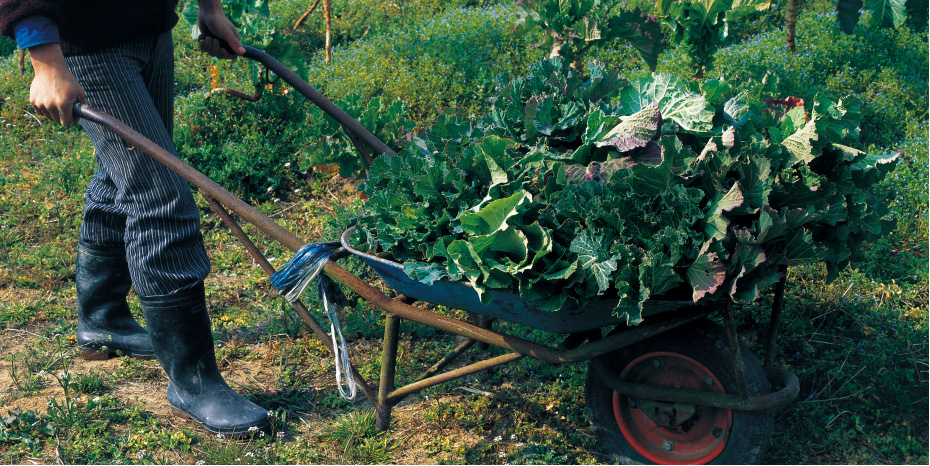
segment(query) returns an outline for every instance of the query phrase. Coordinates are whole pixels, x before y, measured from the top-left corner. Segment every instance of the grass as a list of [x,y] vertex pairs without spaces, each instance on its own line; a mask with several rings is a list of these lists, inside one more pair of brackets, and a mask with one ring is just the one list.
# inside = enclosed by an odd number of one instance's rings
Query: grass
[[[584,409],[585,364],[553,365],[529,358],[418,392],[395,409],[390,431],[377,432],[370,404],[343,400],[336,392],[333,360],[323,344],[306,329],[201,198],[202,230],[214,268],[206,286],[219,363],[232,387],[276,414],[273,434],[241,441],[215,437],[192,423],[169,416],[164,396],[167,381],[157,362],[123,358],[93,363],[80,360],[74,342],[74,261],[85,188],[94,172],[93,148],[79,128],[64,129],[31,116],[27,100],[31,69],[21,74],[8,42],[0,44],[0,194],[0,411],[0,462],[247,464],[308,463],[350,464],[398,463],[415,464],[604,464],[610,461],[598,448]],[[890,215],[899,226],[831,284],[820,267],[793,267],[775,361],[799,375],[802,393],[793,402],[776,410],[775,435],[764,461],[783,464],[928,463],[928,286],[927,247],[928,163],[926,102],[895,111],[893,95],[926,95],[927,80],[911,70],[912,63],[886,63],[878,56],[856,62],[855,72],[789,67],[783,84],[811,93],[818,89],[793,77],[803,72],[834,73],[822,80],[832,93],[854,84],[875,116],[881,108],[894,109],[879,127],[889,129],[873,142],[877,150],[904,150],[905,160],[883,186],[897,193]],[[486,39],[505,52],[522,43],[506,35],[506,23],[498,18],[466,36],[443,29],[442,20],[457,19],[463,27],[508,7],[465,0],[447,3],[426,0],[405,3],[405,10],[359,0],[340,3],[335,66],[327,68],[316,54],[321,24],[318,11],[300,31],[287,32],[301,45],[326,92],[360,91],[419,96],[409,102],[421,124],[446,105],[480,107],[479,85],[491,71],[517,73],[539,52],[479,55],[494,66],[461,69],[464,75],[443,84],[444,69],[471,57]],[[297,173],[283,193],[255,203],[260,211],[309,241],[335,238],[347,226],[359,201],[351,181],[327,173]],[[340,313],[352,359],[366,379],[378,380],[383,316],[368,303],[350,295],[351,306]],[[401,333],[399,383],[408,383],[456,343],[451,336],[426,326],[404,322]],[[212,60],[204,59],[181,29],[175,31],[179,112],[209,85]],[[380,59],[393,38],[403,38],[395,52],[398,80],[381,82],[381,88],[354,89],[365,70],[338,55],[356,53],[368,60]],[[746,344],[761,356],[771,300],[740,308],[737,325]],[[739,37],[723,54],[749,54],[757,44],[781,35],[777,18],[767,14],[755,22],[738,25]],[[865,29],[855,38],[840,38],[822,47],[852,47],[869,33],[909,53],[914,43],[926,45],[926,32],[892,33]],[[592,53],[633,77],[644,70],[627,60],[632,51],[619,45]],[[307,6],[301,2],[271,1],[276,28],[287,31]],[[264,254],[280,266],[292,253],[248,225],[244,227]],[[241,61],[218,69],[221,84],[248,89]],[[552,335],[504,323],[503,330],[546,344],[557,345]],[[414,36],[439,38],[424,44],[434,60],[415,60]],[[824,18],[812,16],[801,25],[804,35],[834,37],[815,28]],[[352,272],[375,284],[378,280],[357,261],[341,261]],[[471,349],[467,361],[503,353],[493,347],[483,353]],[[325,324],[320,302],[306,300],[312,314]],[[675,56],[671,51],[662,66],[673,68]],[[246,104],[222,103],[222,108]]]

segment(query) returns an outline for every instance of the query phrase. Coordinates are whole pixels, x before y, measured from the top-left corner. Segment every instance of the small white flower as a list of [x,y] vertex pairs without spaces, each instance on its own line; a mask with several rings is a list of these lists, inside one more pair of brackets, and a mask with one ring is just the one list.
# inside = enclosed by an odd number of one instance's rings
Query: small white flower
[[270,417],[274,416],[274,412],[272,411],[268,411],[267,414],[268,417]]
[[302,191],[299,188],[297,189],[296,190],[295,188],[294,193],[299,193]]
[[505,452],[500,452],[499,455],[500,458],[505,458],[507,455],[507,453]]
[[283,438],[284,436],[284,432],[282,431],[276,434],[278,438]]
[[284,168],[285,166],[286,168],[291,166],[291,164],[292,163],[288,162],[284,164]]
[[225,435],[221,433],[219,434],[217,434],[217,438],[221,440],[225,439]]
[[514,435],[513,433],[510,437],[511,440],[514,440],[516,437],[515,433]]
[[195,464],[199,466],[200,465],[204,465],[205,463],[205,461],[204,460],[200,460],[195,463]]
[[247,452],[245,456],[250,457],[254,457],[254,453],[252,452]]
[[93,402],[98,402],[100,399],[100,397],[98,396],[92,399]]
[[42,377],[46,376],[47,374],[45,370],[41,370],[37,375],[37,376]]
[[502,439],[502,437],[500,436],[496,436],[494,439],[495,442],[500,442]]
[[273,191],[273,187],[269,187],[267,190],[267,192],[271,192]]
[[147,451],[143,449],[138,452],[136,456],[140,459],[144,458],[144,457],[147,452]]
[[249,432],[254,432],[258,430],[258,428],[257,426],[253,426],[248,429]]

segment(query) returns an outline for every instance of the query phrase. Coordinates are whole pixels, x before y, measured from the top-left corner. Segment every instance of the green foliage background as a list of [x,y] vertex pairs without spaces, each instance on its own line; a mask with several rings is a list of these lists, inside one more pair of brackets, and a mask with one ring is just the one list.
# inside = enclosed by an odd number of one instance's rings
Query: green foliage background
[[[75,333],[73,265],[84,191],[95,169],[93,148],[79,127],[63,129],[31,115],[28,98],[31,67],[20,73],[12,40],[0,37],[0,290],[30,297],[0,303],[0,321],[6,337],[28,331],[38,336],[3,364],[18,368],[20,385],[0,388],[0,460],[17,464],[38,457],[75,463],[233,463],[353,463],[403,461],[391,442],[397,430],[380,437],[369,432],[347,433],[339,419],[358,408],[334,396],[331,362],[320,344],[304,335],[299,322],[281,301],[271,300],[268,281],[201,202],[204,234],[214,267],[209,290],[219,355],[232,363],[261,360],[276,378],[266,385],[239,387],[251,398],[282,413],[314,412],[312,431],[294,419],[286,425],[286,441],[234,444],[169,424],[142,403],[122,400],[106,388],[125,383],[148,383],[161,377],[156,365],[122,361],[115,373],[76,376],[70,399],[31,411],[11,412],[8,406],[59,384],[53,376],[77,353],[63,337]],[[790,53],[784,43],[783,4],[735,23],[714,61],[716,74],[735,80],[758,80],[771,70],[779,95],[795,95],[810,104],[818,91],[836,100],[850,95],[861,103],[861,149],[872,153],[904,151],[901,163],[878,188],[895,194],[890,214],[897,228],[864,249],[865,257],[827,285],[828,270],[820,266],[792,268],[776,362],[800,375],[801,397],[776,411],[776,435],[765,461],[784,464],[927,463],[928,298],[928,153],[926,1],[908,1],[909,22],[899,30],[875,29],[862,20],[852,36],[838,34],[832,0],[802,1],[797,54]],[[271,0],[268,20],[306,59],[308,81],[333,99],[355,99],[359,109],[369,108],[370,97],[381,97],[380,110],[399,100],[405,104],[402,119],[423,128],[448,115],[479,115],[486,112],[496,74],[519,78],[545,55],[539,34],[511,35],[513,3],[476,0],[334,1],[334,61],[323,63],[321,6],[299,30],[291,27],[311,2]],[[216,95],[208,99],[213,61],[197,51],[185,27],[175,29],[178,154],[307,240],[331,239],[349,223],[358,206],[333,199],[336,178],[310,166],[315,155],[305,147],[331,136],[304,100],[274,85],[256,105]],[[430,462],[591,464],[604,462],[593,442],[582,403],[585,366],[555,366],[530,359],[470,379],[467,384],[501,396],[466,395],[446,384],[425,391],[415,405],[424,409],[413,418],[416,429],[444,426],[416,446]],[[346,313],[344,323],[365,376],[379,373],[378,350],[365,346],[379,335],[381,315],[360,300]],[[431,358],[455,342],[431,328],[411,324],[403,328],[405,357],[415,368],[399,368],[401,377],[416,377],[416,365],[429,366]],[[618,40],[587,52],[631,81],[649,73],[633,48]],[[771,302],[765,299],[739,309],[738,328],[755,355],[763,353]],[[251,92],[253,85],[244,61],[218,64],[219,85]],[[671,48],[659,57],[658,70],[689,79],[683,50]],[[280,260],[291,253],[257,234],[259,249]],[[554,345],[553,336],[510,326],[516,334]],[[329,163],[353,154],[335,149]],[[628,7],[651,8],[651,2],[628,1]],[[369,280],[366,269],[356,264],[352,271]]]

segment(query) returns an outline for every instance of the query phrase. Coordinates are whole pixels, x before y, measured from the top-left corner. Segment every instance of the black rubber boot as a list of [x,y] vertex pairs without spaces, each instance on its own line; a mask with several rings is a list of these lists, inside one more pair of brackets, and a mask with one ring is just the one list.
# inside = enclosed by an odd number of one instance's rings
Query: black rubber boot
[[217,366],[209,318],[207,313],[203,284],[171,295],[139,298],[151,336],[156,356],[170,379],[166,396],[174,414],[196,420],[211,432],[231,436],[243,436],[270,427],[267,411],[247,399],[230,388],[223,378]]
[[131,314],[126,299],[131,286],[131,281],[124,248],[118,247],[104,247],[94,246],[79,242],[76,266],[76,285],[78,320],[77,342],[82,352],[82,358],[88,360],[104,360],[118,354],[128,355],[141,359],[150,359],[154,357],[154,353],[148,332],[134,320]]

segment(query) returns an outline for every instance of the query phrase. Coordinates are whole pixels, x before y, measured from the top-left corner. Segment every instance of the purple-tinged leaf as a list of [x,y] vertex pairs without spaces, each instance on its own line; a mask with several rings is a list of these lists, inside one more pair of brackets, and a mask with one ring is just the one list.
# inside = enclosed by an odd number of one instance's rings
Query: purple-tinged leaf
[[645,147],[649,142],[654,140],[660,134],[662,125],[662,118],[657,104],[654,103],[632,115],[623,117],[621,122],[607,133],[601,141],[596,142],[597,147],[611,147],[622,153]]
[[726,278],[726,269],[723,263],[719,259],[717,254],[713,252],[706,252],[707,245],[706,243],[701,253],[691,266],[686,270],[686,277],[687,281],[693,290],[692,295],[693,302],[697,302],[704,297],[715,293],[719,287],[723,284]]
[[624,111],[633,114],[657,102],[663,119],[675,121],[685,131],[701,132],[711,130],[713,126],[712,122],[714,115],[713,107],[707,102],[703,95],[691,92],[685,83],[672,75],[663,73],[656,73],[651,76],[634,80],[629,87],[624,88],[621,92],[620,99]]

